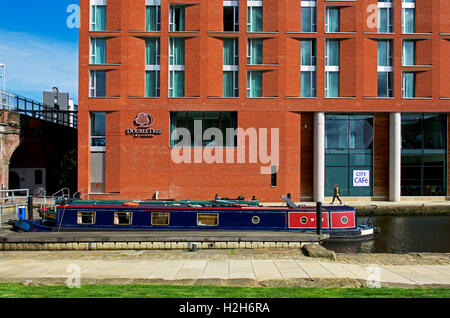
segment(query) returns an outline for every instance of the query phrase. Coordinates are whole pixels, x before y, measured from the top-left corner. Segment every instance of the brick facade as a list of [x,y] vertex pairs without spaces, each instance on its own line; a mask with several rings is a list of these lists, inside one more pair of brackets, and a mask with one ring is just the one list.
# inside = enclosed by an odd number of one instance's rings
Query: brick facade
[[[374,146],[374,197],[387,198],[389,191],[389,112],[449,112],[450,106],[449,64],[450,40],[449,8],[447,0],[416,0],[416,34],[401,35],[401,1],[395,0],[394,34],[379,34],[365,22],[371,17],[367,7],[378,2],[373,0],[341,1],[317,0],[317,33],[300,33],[301,0],[263,0],[263,33],[247,33],[247,1],[240,0],[240,32],[223,32],[223,0],[161,0],[161,32],[145,32],[145,0],[107,0],[107,32],[89,32],[89,0],[80,0],[81,15],[79,70],[79,122],[78,181],[79,189],[89,189],[90,163],[90,135],[89,112],[107,111],[106,130],[105,195],[95,196],[101,198],[131,198],[150,199],[157,190],[162,198],[189,199],[212,199],[216,193],[227,198],[242,195],[248,198],[254,195],[262,201],[278,201],[281,194],[292,193],[294,199],[310,200],[313,194],[313,112],[368,112],[374,114],[375,139]],[[280,161],[277,187],[271,187],[270,176],[259,174],[260,164],[174,164],[170,156],[170,111],[238,111],[238,127],[247,128],[280,128]],[[168,59],[169,37],[185,37],[185,98],[168,98]],[[222,40],[228,37],[239,38],[239,98],[222,98]],[[378,39],[392,39],[394,44],[394,98],[377,98],[377,44]],[[316,39],[317,63],[317,98],[300,98],[300,40],[309,38]],[[160,98],[144,98],[145,82],[145,37],[159,37],[161,42]],[[324,98],[325,39],[340,39],[340,98]],[[139,112],[149,112],[155,120],[154,127],[162,130],[162,134],[149,139],[134,138],[125,134],[126,129],[133,126],[134,119]],[[89,65],[89,37],[107,37],[107,65]],[[168,32],[169,4],[186,4],[186,32]],[[89,70],[107,70],[106,98],[89,98]],[[263,98],[246,98],[247,70],[263,70]],[[263,38],[263,65],[247,66],[247,40],[250,36]],[[341,33],[325,33],[325,9],[327,5],[341,6]],[[402,71],[417,70],[417,99],[402,99]],[[416,58],[420,66],[402,67],[402,42],[404,38],[417,39]]]

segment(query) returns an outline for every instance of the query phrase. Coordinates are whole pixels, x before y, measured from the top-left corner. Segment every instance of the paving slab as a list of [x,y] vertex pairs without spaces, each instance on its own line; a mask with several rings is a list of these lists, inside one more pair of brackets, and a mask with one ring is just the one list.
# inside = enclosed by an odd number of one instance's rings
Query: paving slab
[[256,279],[252,263],[250,260],[230,260],[229,278],[232,279],[249,279],[256,280]]
[[252,263],[254,271],[256,278],[257,281],[270,280],[278,280],[283,279],[283,278],[277,267],[274,263],[273,260],[252,260]]
[[296,260],[297,264],[306,272],[311,279],[322,278],[337,278],[332,273],[327,270],[321,265],[317,262],[312,262],[302,261]]
[[202,278],[209,279],[227,279],[229,276],[229,268],[230,264],[228,260],[218,261],[208,260],[205,269],[203,273]]
[[327,262],[319,262],[320,265],[324,267],[327,271],[331,273],[337,278],[350,278],[357,279],[357,276],[350,271],[346,268],[341,265],[342,264]]
[[310,278],[306,272],[293,260],[277,260],[279,261],[274,261],[274,263],[277,267],[281,274],[284,279],[308,279]]
[[436,280],[422,273],[418,272],[414,270],[413,266],[398,266],[386,265],[382,267],[384,267],[388,269],[388,270],[405,278],[415,283],[416,284],[422,285],[427,284],[439,284],[439,281]]
[[187,260],[182,266],[178,272],[175,278],[178,279],[197,279],[201,278],[205,269],[207,262],[206,260]]
[[422,273],[431,278],[443,284],[449,284],[450,286],[450,273],[446,274],[443,273],[439,271],[435,270],[434,266],[424,265],[417,265],[413,267],[415,271],[418,272]]
[[154,272],[150,275],[150,279],[174,280],[177,274],[185,262],[185,260],[168,260],[163,262],[153,271]]

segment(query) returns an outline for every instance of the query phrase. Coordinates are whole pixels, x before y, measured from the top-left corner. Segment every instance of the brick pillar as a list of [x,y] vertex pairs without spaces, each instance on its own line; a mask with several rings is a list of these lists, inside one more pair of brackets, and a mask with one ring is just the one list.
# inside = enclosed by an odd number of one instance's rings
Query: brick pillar
[[9,165],[12,155],[20,143],[20,117],[18,114],[9,112],[8,111],[0,110],[0,188],[8,189],[9,183]]

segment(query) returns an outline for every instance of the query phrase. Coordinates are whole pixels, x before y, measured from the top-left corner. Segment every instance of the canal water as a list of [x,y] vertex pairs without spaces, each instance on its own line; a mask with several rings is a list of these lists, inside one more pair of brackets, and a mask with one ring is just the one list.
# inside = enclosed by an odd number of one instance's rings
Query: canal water
[[[324,242],[323,246],[338,253],[400,253],[421,252],[450,253],[450,216],[377,216],[371,218],[370,223],[374,226],[380,228],[380,233],[376,234],[375,238],[369,241],[351,242]],[[366,224],[368,217],[358,217],[358,224]]]

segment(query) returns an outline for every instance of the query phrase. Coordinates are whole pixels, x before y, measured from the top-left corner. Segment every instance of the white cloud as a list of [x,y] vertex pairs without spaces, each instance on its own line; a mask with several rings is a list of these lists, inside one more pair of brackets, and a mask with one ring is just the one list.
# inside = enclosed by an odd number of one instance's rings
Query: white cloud
[[50,90],[55,86],[59,88],[61,92],[68,92],[71,99],[78,100],[78,45],[73,43],[54,40],[47,38],[39,37],[25,33],[19,33],[0,30],[0,63],[5,64],[7,68],[6,81],[7,90],[21,94],[29,94],[32,96],[24,96],[40,100],[42,95],[43,90]]

